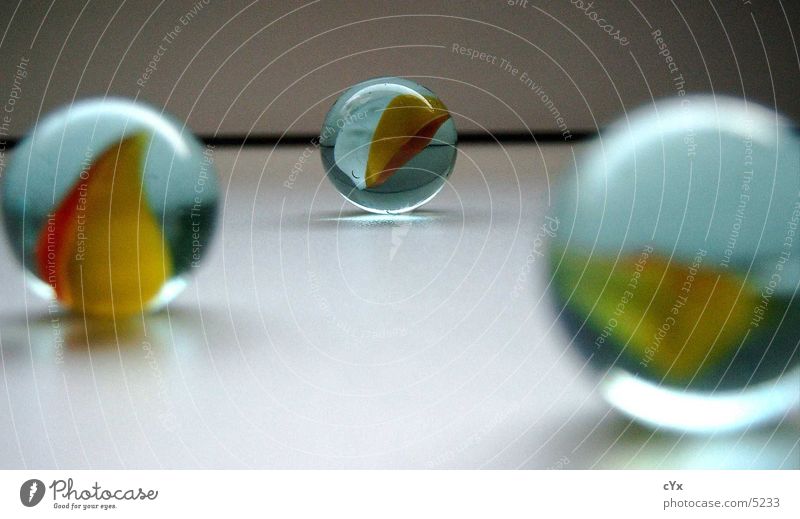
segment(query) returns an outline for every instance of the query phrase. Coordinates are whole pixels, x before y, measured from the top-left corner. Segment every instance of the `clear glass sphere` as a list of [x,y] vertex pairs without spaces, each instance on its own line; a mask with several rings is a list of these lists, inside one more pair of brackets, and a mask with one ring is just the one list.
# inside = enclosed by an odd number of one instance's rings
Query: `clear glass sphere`
[[656,102],[632,113],[607,130],[581,154],[561,178],[554,213],[561,223],[549,251],[549,268],[558,312],[570,331],[573,344],[602,375],[601,391],[612,404],[649,424],[686,430],[716,430],[739,427],[779,417],[797,405],[800,388],[797,347],[800,342],[800,233],[800,140],[791,123],[763,106],[725,97],[698,96]]
[[341,95],[327,114],[320,136],[321,157],[327,176],[339,192],[354,205],[371,212],[389,214],[411,211],[433,198],[442,188],[453,169],[456,157],[457,134],[453,120],[445,106],[433,92],[412,81],[394,77],[387,77],[369,80],[352,86]]
[[185,283],[183,278],[201,261],[214,230],[219,184],[213,163],[213,149],[203,147],[189,132],[151,108],[122,99],[97,99],[80,102],[58,110],[40,121],[15,149],[2,184],[2,210],[5,229],[13,251],[29,273],[34,289],[56,298],[64,306],[81,314],[105,316],[133,314],[159,307],[175,297]]

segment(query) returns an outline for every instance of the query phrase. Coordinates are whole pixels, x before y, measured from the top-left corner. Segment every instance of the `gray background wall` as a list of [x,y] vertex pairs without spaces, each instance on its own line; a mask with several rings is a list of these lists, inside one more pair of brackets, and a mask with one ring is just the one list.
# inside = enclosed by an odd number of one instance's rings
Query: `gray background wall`
[[[339,91],[358,80],[380,75],[414,76],[438,93],[458,117],[456,122],[463,132],[560,132],[549,107],[556,107],[571,132],[591,131],[653,97],[676,95],[675,77],[682,73],[686,90],[742,95],[777,108],[800,121],[800,62],[795,38],[800,38],[800,8],[795,1],[621,1],[595,0],[591,8],[629,40],[627,46],[612,38],[585,12],[569,1],[337,1],[298,2],[200,1],[25,1],[1,0],[0,102],[18,96],[4,133],[18,137],[48,110],[80,97],[109,94],[138,97],[173,113],[202,135],[306,135],[318,132],[323,115]],[[680,73],[671,74],[651,34],[660,28]],[[454,43],[498,57],[492,62],[473,60],[452,51]],[[150,77],[143,77],[160,44],[162,57]],[[537,95],[519,79],[524,72],[542,88]],[[27,59],[27,77],[14,83],[17,65]],[[504,58],[517,70],[516,76],[501,66]],[[177,25],[181,29],[170,42],[164,39]]]

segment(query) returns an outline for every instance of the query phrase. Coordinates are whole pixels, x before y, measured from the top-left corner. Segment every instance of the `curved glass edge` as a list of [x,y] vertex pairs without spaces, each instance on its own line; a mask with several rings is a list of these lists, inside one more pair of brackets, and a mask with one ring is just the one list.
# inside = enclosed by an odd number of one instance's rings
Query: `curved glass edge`
[[649,382],[621,370],[612,370],[601,384],[601,393],[610,404],[624,413],[638,420],[659,428],[692,433],[710,433],[734,431],[775,420],[800,406],[800,368],[795,368],[775,380],[752,386],[743,390],[708,393],[687,392]]

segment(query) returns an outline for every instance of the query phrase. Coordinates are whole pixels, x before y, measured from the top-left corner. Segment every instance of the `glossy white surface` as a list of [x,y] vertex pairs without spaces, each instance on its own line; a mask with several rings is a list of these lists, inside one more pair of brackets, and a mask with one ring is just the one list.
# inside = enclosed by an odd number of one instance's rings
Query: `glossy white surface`
[[223,213],[218,238],[186,291],[163,313],[117,327],[63,317],[51,321],[46,302],[29,292],[5,242],[0,250],[4,271],[0,297],[0,468],[379,467],[383,468],[800,467],[799,416],[786,416],[782,424],[723,436],[689,436],[646,429],[611,411],[601,398],[593,378],[541,296],[548,281],[543,273],[542,223],[548,212],[548,182],[572,156],[569,145],[526,146],[463,145],[451,182],[424,210],[407,216],[383,217],[355,211],[326,181],[315,149],[294,180],[288,176],[304,147],[218,148],[215,155],[222,178]]

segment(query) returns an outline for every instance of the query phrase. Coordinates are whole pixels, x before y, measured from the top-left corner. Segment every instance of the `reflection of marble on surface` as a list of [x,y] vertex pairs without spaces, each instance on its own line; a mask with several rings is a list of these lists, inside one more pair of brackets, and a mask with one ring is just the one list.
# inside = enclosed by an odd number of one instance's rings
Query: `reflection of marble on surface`
[[355,211],[331,188],[314,158],[290,190],[282,185],[303,148],[286,147],[273,152],[259,186],[258,178],[270,149],[217,149],[217,163],[228,191],[218,238],[188,289],[165,312],[116,329],[63,318],[55,333],[44,302],[24,289],[24,280],[5,244],[0,247],[0,262],[7,267],[0,293],[0,468],[317,467],[605,468],[614,467],[800,467],[800,417],[790,414],[781,425],[719,436],[683,436],[643,428],[607,409],[581,359],[567,347],[568,335],[556,325],[542,296],[545,286],[535,244],[548,203],[546,170],[557,172],[571,155],[568,147],[543,146],[541,157],[534,147],[463,146],[454,182],[422,211],[395,219]]

